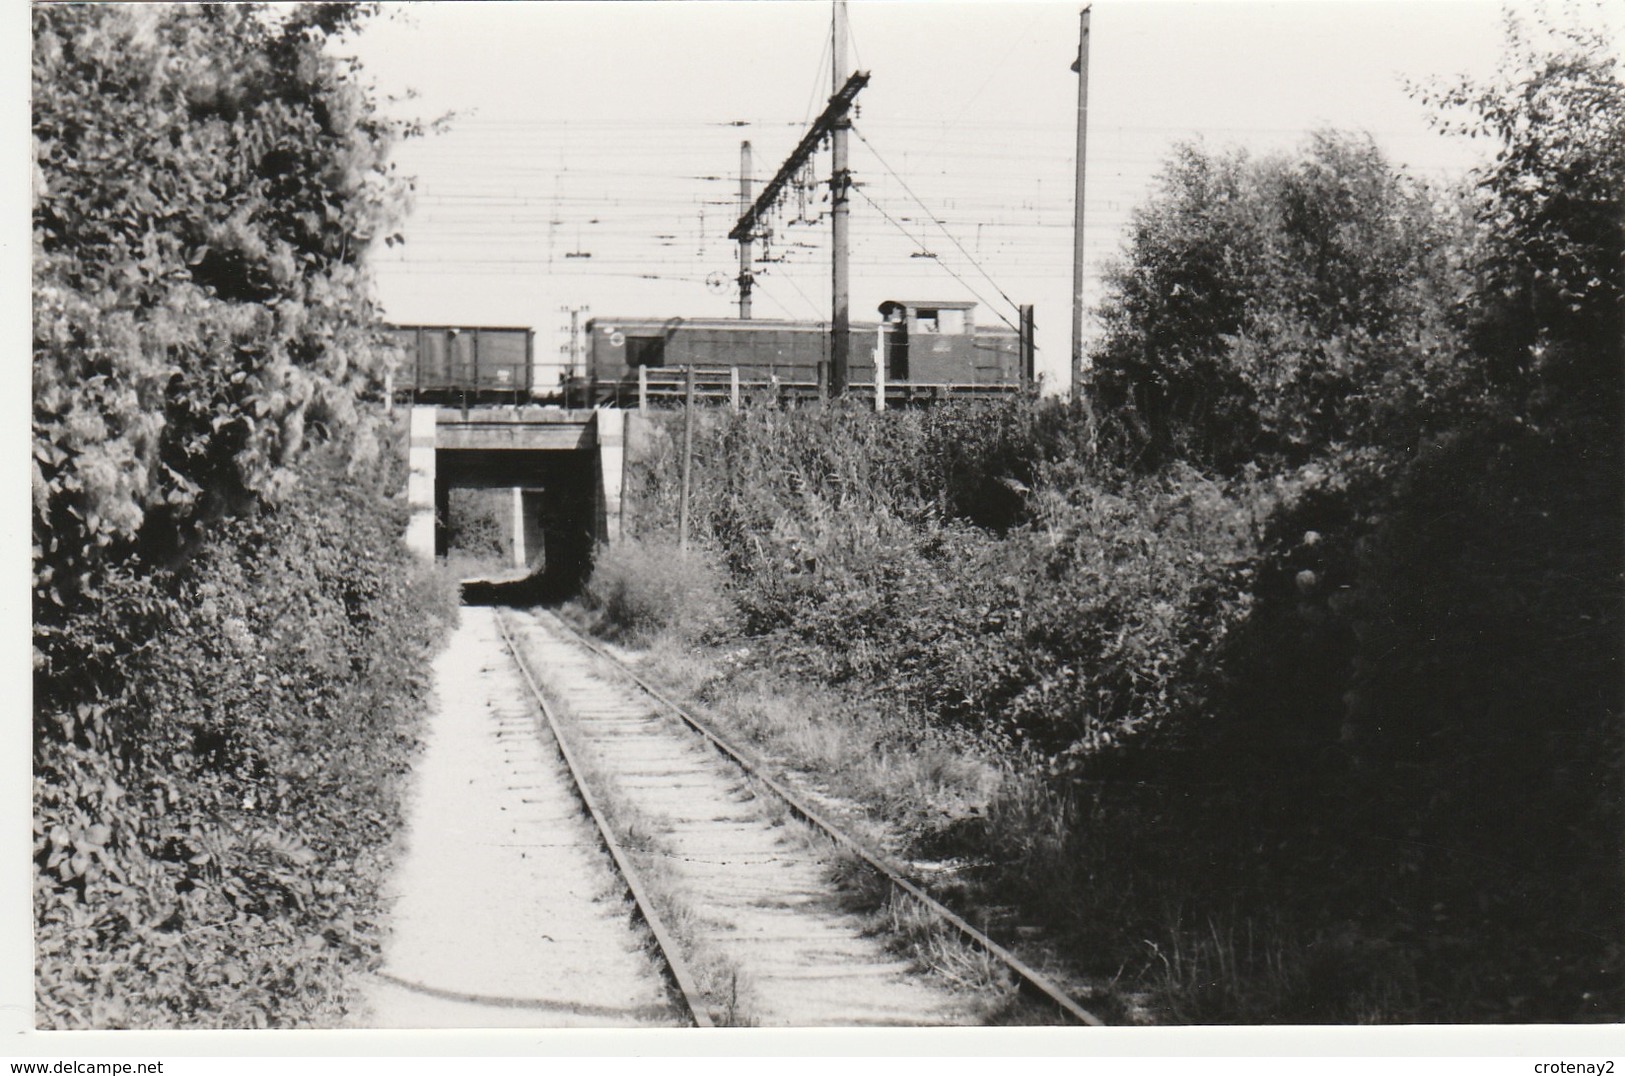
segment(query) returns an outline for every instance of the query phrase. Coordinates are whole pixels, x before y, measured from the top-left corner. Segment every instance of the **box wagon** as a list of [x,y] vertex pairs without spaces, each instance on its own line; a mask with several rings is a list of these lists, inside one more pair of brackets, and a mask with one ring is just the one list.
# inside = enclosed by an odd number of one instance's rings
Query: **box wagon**
[[400,360],[394,375],[393,391],[427,401],[456,402],[527,400],[531,393],[534,364],[534,331],[529,328],[408,325],[388,327],[387,333],[400,351]]

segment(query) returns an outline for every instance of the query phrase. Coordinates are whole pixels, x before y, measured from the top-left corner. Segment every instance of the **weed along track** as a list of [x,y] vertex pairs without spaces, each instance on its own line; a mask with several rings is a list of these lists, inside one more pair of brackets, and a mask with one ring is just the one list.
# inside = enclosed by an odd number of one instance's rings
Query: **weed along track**
[[[916,1026],[1055,1021],[1095,1024],[1101,1022],[1032,969],[937,902],[754,765],[752,760],[603,650],[545,611],[496,613],[503,633],[590,802],[630,888],[651,906],[648,920],[675,968],[693,967],[684,990],[696,1013],[710,1013],[718,1023],[772,1026]],[[856,865],[889,888],[881,912],[857,907],[859,900],[832,880],[831,862]]]

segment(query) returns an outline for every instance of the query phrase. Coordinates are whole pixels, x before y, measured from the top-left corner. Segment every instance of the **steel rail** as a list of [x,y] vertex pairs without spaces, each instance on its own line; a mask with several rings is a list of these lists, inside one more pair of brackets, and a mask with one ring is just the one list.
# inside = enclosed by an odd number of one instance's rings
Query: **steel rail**
[[952,927],[959,935],[1010,969],[1016,976],[1020,987],[1050,1002],[1069,1017],[1086,1026],[1105,1026],[1102,1020],[1078,1004],[1056,984],[926,892],[920,885],[905,877],[898,868],[836,826],[785,785],[764,773],[754,760],[603,647],[551,613],[536,609],[534,614],[546,616],[587,649],[598,655],[670,711],[749,775],[779,796],[793,813],[880,873],[892,884]]
[[673,936],[658,914],[614,835],[605,815],[588,785],[554,714],[516,643],[502,612],[494,609],[494,620],[504,643],[519,670],[549,729],[574,783],[578,794],[599,832],[602,841],[633,900],[639,916],[648,927],[693,1024],[697,1027],[713,1027],[717,1024],[692,976],[680,958]]

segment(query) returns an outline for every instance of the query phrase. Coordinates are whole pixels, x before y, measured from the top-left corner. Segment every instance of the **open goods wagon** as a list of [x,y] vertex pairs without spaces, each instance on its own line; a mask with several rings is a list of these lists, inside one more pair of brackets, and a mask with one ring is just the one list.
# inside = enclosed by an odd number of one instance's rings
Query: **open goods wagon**
[[386,331],[402,353],[394,375],[393,392],[430,402],[523,401],[530,397],[534,365],[534,331],[525,327],[392,326]]
[[[736,370],[738,382],[748,390],[769,386],[777,393],[791,396],[816,394],[826,382],[830,347],[830,326],[822,322],[758,319],[670,318],[666,319],[596,317],[587,323],[585,375],[573,379],[574,391],[596,402],[627,402],[635,396],[639,382],[661,394],[670,393],[679,379],[672,374],[687,367]],[[849,347],[849,386],[852,391],[874,391],[877,357],[886,393],[892,398],[1013,392],[1030,382],[1032,370],[1017,333],[1007,328],[977,327],[973,302],[888,301],[880,306],[880,322],[852,323]]]

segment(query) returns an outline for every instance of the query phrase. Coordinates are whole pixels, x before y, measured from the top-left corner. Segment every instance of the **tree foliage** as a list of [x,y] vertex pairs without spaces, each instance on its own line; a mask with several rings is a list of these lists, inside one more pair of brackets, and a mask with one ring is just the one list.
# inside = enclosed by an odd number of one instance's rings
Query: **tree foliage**
[[98,570],[137,549],[163,557],[183,546],[202,521],[287,492],[293,463],[312,430],[324,438],[350,434],[365,452],[368,425],[354,403],[381,370],[363,258],[370,244],[389,233],[406,187],[385,162],[392,136],[355,69],[327,48],[368,13],[365,5],[330,4],[278,10],[264,5],[40,5],[33,12],[33,514],[36,603],[70,604]]
[[1123,259],[1110,275],[1102,309],[1106,338],[1092,357],[1090,389],[1096,408],[1124,433],[1143,465],[1154,467],[1176,458],[1228,471],[1250,461],[1296,465],[1357,439],[1405,440],[1444,394],[1462,391],[1448,318],[1457,285],[1452,263],[1459,223],[1423,187],[1391,167],[1368,137],[1323,132],[1314,135],[1300,156],[1255,157],[1241,150],[1214,152],[1194,143],[1178,147],[1153,200],[1134,215]]
[[332,1026],[344,1023],[357,972],[378,961],[387,909],[384,890],[429,681],[429,660],[456,614],[452,582],[418,563],[401,541],[405,507],[396,496],[405,462],[398,452],[357,468],[330,444],[305,455],[297,489],[267,510],[219,521],[185,562],[170,570],[104,572],[99,599],[73,608],[48,644],[70,670],[36,691],[33,803],[36,1022],[46,1028],[220,1028]]
[[1572,410],[1573,405],[1610,411],[1619,406],[1621,348],[1625,345],[1625,88],[1618,44],[1605,31],[1572,18],[1528,24],[1509,14],[1506,55],[1495,77],[1418,87],[1417,93],[1441,109],[1441,127],[1498,142],[1494,159],[1477,173],[1479,245],[1474,263],[1473,341],[1513,408]]
[[369,5],[47,5],[33,10],[33,531],[35,543],[34,891],[37,1021],[47,1027],[257,1027],[340,1023],[354,972],[378,960],[383,886],[427,684],[427,661],[453,613],[447,582],[415,568],[402,542],[402,450],[365,402],[384,361],[364,263],[370,244],[389,235],[406,189],[385,160],[392,138],[407,131],[380,120],[358,72],[332,46],[369,14]]

